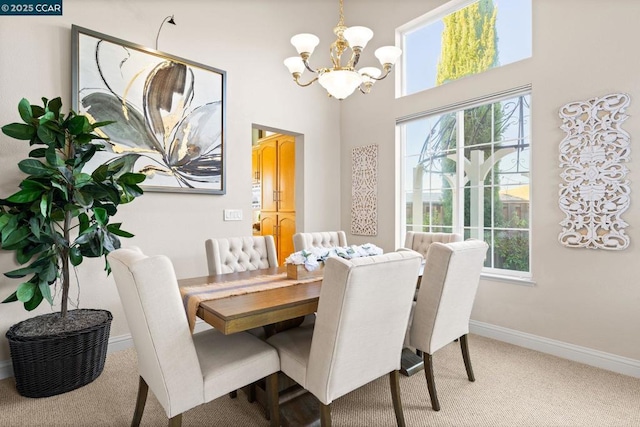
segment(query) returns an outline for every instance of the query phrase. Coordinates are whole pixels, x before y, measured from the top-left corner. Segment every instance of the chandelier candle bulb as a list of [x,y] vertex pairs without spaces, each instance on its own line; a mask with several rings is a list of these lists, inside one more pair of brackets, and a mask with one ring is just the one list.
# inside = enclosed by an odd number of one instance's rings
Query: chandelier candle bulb
[[[367,27],[361,26],[346,27],[344,23],[343,6],[343,0],[339,0],[340,8],[339,20],[333,31],[337,38],[331,45],[330,52],[331,68],[323,67],[315,69],[310,66],[309,61],[311,55],[319,43],[319,38],[312,34],[304,33],[293,36],[291,42],[300,56],[287,58],[284,62],[297,85],[304,87],[309,86],[317,80],[327,91],[329,96],[341,100],[346,98],[359,88],[361,92],[365,94],[369,93],[374,83],[387,77],[403,51],[396,46],[387,46],[379,48],[375,51],[375,55],[382,65],[383,71],[373,67],[365,67],[361,70],[356,69],[362,52],[373,36],[373,31]],[[305,69],[317,75],[307,83],[301,83],[300,78]],[[352,54],[344,57],[348,60],[343,64],[342,57],[349,48]]]

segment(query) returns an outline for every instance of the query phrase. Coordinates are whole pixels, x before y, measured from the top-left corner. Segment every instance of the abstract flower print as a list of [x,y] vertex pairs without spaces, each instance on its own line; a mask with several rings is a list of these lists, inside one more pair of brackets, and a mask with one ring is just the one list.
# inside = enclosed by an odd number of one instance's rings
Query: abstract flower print
[[82,111],[96,121],[117,121],[104,131],[109,140],[111,152],[115,154],[135,152],[142,156],[136,164],[136,172],[146,173],[148,185],[165,185],[192,188],[222,188],[223,148],[223,132],[222,89],[212,96],[211,87],[222,86],[222,76],[185,63],[146,53],[136,49],[98,39],[93,46],[93,74],[80,83],[79,102]]

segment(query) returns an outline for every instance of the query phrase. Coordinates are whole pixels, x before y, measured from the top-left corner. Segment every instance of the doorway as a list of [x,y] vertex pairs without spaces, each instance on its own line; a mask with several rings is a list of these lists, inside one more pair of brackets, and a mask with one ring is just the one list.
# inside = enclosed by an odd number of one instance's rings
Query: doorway
[[297,202],[296,169],[296,135],[282,131],[270,130],[254,126],[252,136],[252,229],[253,235],[270,235],[274,237],[279,264],[283,264],[285,259],[294,252],[293,237],[297,230],[296,211]]

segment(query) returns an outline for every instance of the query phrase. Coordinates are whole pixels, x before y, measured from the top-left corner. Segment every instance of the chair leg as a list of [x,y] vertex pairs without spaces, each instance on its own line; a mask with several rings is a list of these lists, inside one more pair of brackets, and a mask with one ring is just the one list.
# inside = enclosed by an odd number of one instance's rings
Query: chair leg
[[424,352],[423,356],[424,364],[424,368],[427,384],[433,411],[439,411],[440,407],[439,402],[437,396],[435,382],[433,372],[432,355]]
[[257,384],[253,383],[249,385],[249,386],[247,399],[249,403],[251,403],[255,402],[256,398],[256,385]]
[[179,414],[169,419],[168,423],[168,427],[181,427],[182,423],[182,414]]
[[467,374],[469,381],[474,382],[475,379],[471,363],[468,345],[467,334],[460,337],[460,344],[464,362]]
[[394,409],[398,427],[405,427],[405,421],[403,412],[400,392],[399,381],[399,370],[395,370],[390,373],[389,379]]
[[[279,427],[280,425],[279,397],[278,390],[278,372],[268,375],[266,382],[267,405],[268,407],[267,419],[270,419],[270,427]],[[251,385],[254,387],[256,385]]]
[[133,427],[138,427],[140,424],[146,402],[147,397],[148,393],[148,386],[144,379],[140,375],[139,380],[139,385],[135,409],[133,419],[131,425]]
[[331,404],[326,405],[319,401],[320,409],[321,427],[331,427],[332,423],[331,412]]

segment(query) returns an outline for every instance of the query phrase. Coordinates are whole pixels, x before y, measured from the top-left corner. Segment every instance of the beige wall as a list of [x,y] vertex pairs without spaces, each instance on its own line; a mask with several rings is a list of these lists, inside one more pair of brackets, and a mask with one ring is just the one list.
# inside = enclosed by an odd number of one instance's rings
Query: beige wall
[[[156,2],[137,0],[99,1],[65,0],[63,17],[32,17],[0,16],[0,124],[18,121],[17,104],[23,96],[34,102],[43,97],[62,96],[65,108],[71,108],[71,25],[74,24],[135,43],[153,47],[159,26],[165,16],[174,14],[178,26],[165,25],[159,40],[159,50],[227,71],[227,194],[223,196],[161,193],[148,193],[130,205],[123,205],[116,219],[137,236],[122,242],[126,245],[137,245],[150,254],[167,254],[173,261],[178,277],[205,275],[207,270],[203,240],[208,237],[251,235],[251,126],[257,124],[303,134],[305,159],[303,166],[305,176],[304,205],[297,213],[308,229],[338,229],[340,222],[339,173],[326,173],[339,164],[339,105],[327,99],[319,88],[297,88],[281,61],[295,52],[288,39],[294,34],[307,30],[325,36],[323,22],[334,20],[336,9],[325,2],[313,2],[313,21],[296,24],[294,17],[303,16],[310,6],[309,2],[242,0]],[[77,271],[82,284],[80,306],[87,308],[107,308],[114,313],[111,337],[129,333],[112,278],[105,278],[103,260],[87,260]],[[15,165],[29,153],[28,144],[0,135],[0,197],[7,197],[16,190],[22,175]],[[45,303],[34,313],[26,312],[18,302],[0,306],[0,330],[2,334],[12,323],[52,310]],[[238,222],[222,222],[224,208],[243,209],[245,220]],[[0,276],[0,299],[14,291],[18,281]],[[15,268],[13,254],[0,250],[0,273]],[[0,361],[10,358],[5,340],[0,340]]]
[[[475,320],[630,358],[640,361],[640,290],[638,252],[640,213],[635,200],[623,217],[629,224],[630,247],[622,252],[565,248],[558,243],[559,221],[564,217],[558,207],[558,187],[559,183],[558,147],[565,134],[560,130],[559,107],[571,101],[584,100],[616,92],[625,92],[631,96],[630,117],[622,127],[632,135],[632,160],[628,163],[630,180],[635,192],[640,182],[640,163],[636,143],[640,135],[640,58],[636,53],[640,30],[640,1],[612,0],[605,3],[593,0],[533,0],[533,58],[388,103],[388,97],[393,91],[391,82],[379,82],[370,96],[355,95],[342,103],[342,227],[348,231],[350,222],[350,157],[352,147],[379,143],[379,233],[376,239],[348,236],[355,243],[371,240],[389,251],[397,244],[395,226],[398,214],[395,203],[395,182],[396,178],[394,122],[396,117],[496,91],[504,84],[515,87],[529,82],[532,86],[532,257],[534,287],[482,280],[472,316]],[[370,25],[375,32],[372,48],[393,41],[393,32],[396,27],[444,2],[440,1],[410,0],[392,2],[352,0],[346,14],[351,24]],[[632,200],[640,197],[632,191]]]

